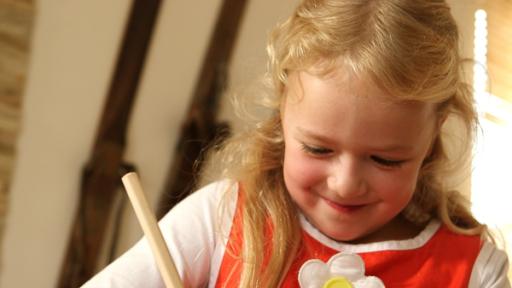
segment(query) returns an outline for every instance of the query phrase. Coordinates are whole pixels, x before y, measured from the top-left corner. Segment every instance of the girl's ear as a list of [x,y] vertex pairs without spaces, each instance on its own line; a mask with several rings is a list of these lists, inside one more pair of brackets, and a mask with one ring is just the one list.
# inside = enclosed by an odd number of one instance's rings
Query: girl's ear
[[439,140],[441,130],[448,117],[447,116],[449,115],[445,114],[440,116],[439,116],[437,120],[436,121],[436,126],[434,127],[434,131],[433,136],[424,160],[425,161],[430,158],[436,145]]
[[422,162],[423,163],[422,165],[429,163],[432,157],[432,155],[434,152],[434,150],[439,140],[439,135],[437,132],[432,139],[427,152]]
[[283,94],[282,95],[280,101],[279,111],[281,122],[283,121],[285,110],[286,105],[286,101],[288,90],[287,86],[285,86],[283,90]]
[[436,127],[437,133],[440,133],[440,131],[442,127],[446,121],[448,117],[448,115],[447,113],[443,113],[443,114],[439,116],[437,120]]

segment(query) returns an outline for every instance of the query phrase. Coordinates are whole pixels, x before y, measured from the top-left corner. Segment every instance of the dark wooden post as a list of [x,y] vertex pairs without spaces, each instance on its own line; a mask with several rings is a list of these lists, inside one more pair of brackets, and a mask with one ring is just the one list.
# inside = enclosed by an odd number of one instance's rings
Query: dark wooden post
[[231,55],[235,45],[238,32],[247,0],[224,0],[216,22],[195,88],[191,104],[184,122],[171,166],[168,173],[166,186],[159,203],[157,217],[160,218],[179,201],[190,193],[196,180],[196,175],[201,163],[201,154],[216,137],[220,133],[226,133],[227,124],[217,123],[218,105],[226,84],[227,74]]
[[95,272],[96,267],[113,201],[120,184],[120,170],[122,166],[128,123],[145,58],[160,5],[160,0],[135,0],[132,5],[121,48],[97,133],[94,145],[88,162],[83,172],[78,210],[76,215],[61,272],[58,287],[78,287],[90,278]]

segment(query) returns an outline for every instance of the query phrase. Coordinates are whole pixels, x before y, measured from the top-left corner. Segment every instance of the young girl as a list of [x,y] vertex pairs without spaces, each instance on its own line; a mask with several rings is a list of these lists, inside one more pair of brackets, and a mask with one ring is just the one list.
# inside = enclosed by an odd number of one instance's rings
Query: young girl
[[[445,189],[448,167],[453,165],[445,153],[445,136],[442,127],[448,117],[456,117],[465,123],[467,137],[472,137],[477,120],[469,87],[462,82],[461,59],[458,53],[458,31],[447,4],[439,0],[304,0],[288,20],[274,30],[268,48],[270,70],[274,87],[272,113],[251,131],[229,140],[211,160],[222,173],[222,179],[197,191],[170,211],[159,223],[185,287],[511,287],[506,277],[508,266],[507,255],[493,245],[485,227],[474,218],[459,193]],[[146,241],[143,240],[87,283],[84,287],[164,287]]]

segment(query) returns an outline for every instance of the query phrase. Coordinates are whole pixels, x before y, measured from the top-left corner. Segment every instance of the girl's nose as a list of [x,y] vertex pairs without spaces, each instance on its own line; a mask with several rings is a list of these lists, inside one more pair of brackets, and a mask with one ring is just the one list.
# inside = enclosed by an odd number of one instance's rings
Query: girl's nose
[[353,157],[347,155],[335,160],[332,166],[327,182],[329,190],[334,192],[342,199],[347,199],[360,197],[366,193],[366,184],[364,174],[364,169],[361,164]]

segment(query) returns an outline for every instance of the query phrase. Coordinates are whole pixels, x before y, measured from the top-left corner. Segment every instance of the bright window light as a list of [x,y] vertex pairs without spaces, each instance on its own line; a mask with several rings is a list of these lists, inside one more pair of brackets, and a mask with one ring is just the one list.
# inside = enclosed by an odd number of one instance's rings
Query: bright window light
[[512,213],[508,213],[512,202],[512,192],[510,181],[512,174],[510,166],[512,162],[512,105],[488,92],[487,59],[487,13],[480,9],[475,12],[474,57],[476,63],[473,68],[474,91],[481,128],[475,148],[475,156],[473,160],[472,187],[471,199],[472,203],[472,210],[478,220],[493,227],[512,224]]

